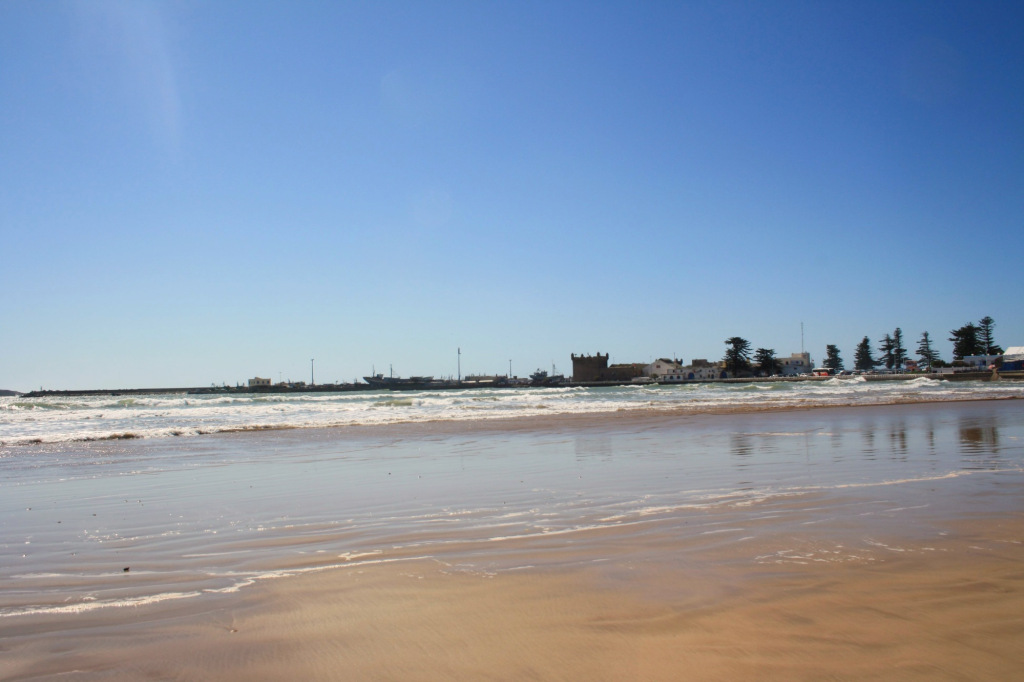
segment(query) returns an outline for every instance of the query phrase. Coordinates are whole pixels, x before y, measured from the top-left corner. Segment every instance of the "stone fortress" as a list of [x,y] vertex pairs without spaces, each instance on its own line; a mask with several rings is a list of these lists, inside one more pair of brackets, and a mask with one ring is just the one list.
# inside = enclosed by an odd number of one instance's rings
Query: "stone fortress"
[[[709,361],[705,359],[695,359],[688,365],[684,365],[682,360],[678,359],[661,358],[651,363],[635,363],[609,364],[609,353],[602,354],[598,352],[593,355],[571,353],[573,367],[572,382],[577,383],[629,382],[656,381],[662,383],[669,383],[685,381],[705,381],[732,378],[726,370],[724,361]],[[783,376],[795,376],[812,372],[812,362],[809,353],[795,353],[788,357],[778,358],[779,374]]]

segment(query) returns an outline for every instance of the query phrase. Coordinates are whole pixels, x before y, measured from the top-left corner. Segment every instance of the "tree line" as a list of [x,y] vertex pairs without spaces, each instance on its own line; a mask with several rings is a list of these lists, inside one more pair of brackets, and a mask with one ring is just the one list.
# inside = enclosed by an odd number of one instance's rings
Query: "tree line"
[[[883,366],[889,371],[901,371],[909,359],[901,328],[897,327],[892,334],[885,334],[877,349],[878,357],[874,355],[870,340],[866,335],[856,347],[854,357],[854,370],[869,371]],[[725,340],[727,348],[723,360],[727,371],[733,376],[751,372],[768,376],[778,373],[781,367],[773,349],[757,348],[751,358],[751,343],[738,335]],[[994,319],[986,315],[977,324],[969,323],[950,331],[954,361],[961,361],[964,357],[980,355],[1001,355],[1004,351],[994,340]],[[929,332],[924,331],[919,339],[916,350],[920,367],[927,369],[948,366],[933,347]],[[837,345],[827,344],[823,367],[836,371],[845,370],[844,363]]]

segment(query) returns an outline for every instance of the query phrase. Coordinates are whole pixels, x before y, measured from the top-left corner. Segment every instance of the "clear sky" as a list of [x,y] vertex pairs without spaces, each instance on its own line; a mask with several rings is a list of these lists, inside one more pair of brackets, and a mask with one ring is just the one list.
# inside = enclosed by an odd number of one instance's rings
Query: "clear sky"
[[874,343],[900,326],[911,351],[926,330],[949,361],[949,330],[990,314],[1002,346],[1024,345],[1022,242],[1024,210],[1024,4],[1018,2],[491,2],[3,1],[0,13],[0,387],[20,390],[233,384],[257,376],[308,381],[313,357],[317,382],[348,381],[373,371],[444,376],[472,372],[526,375],[538,367],[571,373],[570,353],[608,352],[620,363],[664,357],[720,359],[728,337],[738,335],[785,356],[804,347],[820,362],[826,343],[837,343],[848,366],[863,335]]

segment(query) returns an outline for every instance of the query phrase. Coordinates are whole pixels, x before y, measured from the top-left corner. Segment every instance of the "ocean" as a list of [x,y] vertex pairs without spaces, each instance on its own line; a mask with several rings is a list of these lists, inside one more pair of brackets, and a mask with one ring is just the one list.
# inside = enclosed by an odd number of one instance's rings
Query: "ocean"
[[625,411],[706,412],[712,411],[893,404],[915,402],[1024,397],[1024,382],[949,382],[923,378],[907,381],[867,381],[861,378],[837,378],[822,382],[710,383],[582,388],[541,388],[416,391],[403,392],[371,391],[329,393],[191,395],[93,396],[30,398],[0,397],[0,446],[129,438],[191,437],[223,432],[498,419],[547,415],[595,414]]

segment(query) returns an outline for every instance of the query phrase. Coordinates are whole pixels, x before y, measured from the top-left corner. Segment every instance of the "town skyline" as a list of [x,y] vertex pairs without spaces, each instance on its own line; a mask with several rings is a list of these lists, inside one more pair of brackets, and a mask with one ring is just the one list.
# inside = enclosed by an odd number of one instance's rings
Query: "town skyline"
[[[253,373],[243,379],[211,381],[187,384],[156,383],[129,385],[59,386],[39,386],[38,390],[98,390],[164,387],[172,388],[214,386],[237,386],[252,385],[252,379],[267,379],[269,384],[322,385],[355,384],[362,383],[362,377],[378,375],[399,377],[428,376],[450,380],[476,376],[502,376],[524,378],[535,372],[540,371],[572,377],[574,372],[560,370],[557,361],[546,367],[541,365],[521,373],[513,372],[513,360],[509,360],[506,371],[462,370],[462,347],[456,347],[456,371],[435,373],[419,371],[394,372],[394,363],[386,363],[387,371],[380,366],[372,365],[369,372],[349,378],[316,380],[316,358],[310,358],[306,367],[309,383],[302,375],[285,377],[283,371],[279,371],[276,378],[259,372]],[[669,361],[688,367],[704,362],[714,365],[730,362],[731,341],[747,341],[747,368],[760,373],[763,364],[755,351],[765,350],[765,346],[757,346],[745,338],[736,336],[725,339],[721,356],[690,357],[688,362],[681,354],[655,355],[647,359],[613,357],[610,353],[597,350],[579,352],[580,357],[607,356],[607,365],[652,365],[659,361]],[[779,374],[801,373],[817,367],[830,367],[828,350],[837,344],[826,344],[825,350],[817,356],[809,350],[781,353],[772,347]],[[958,360],[953,339],[967,328],[978,329],[987,327],[987,342],[995,344],[996,338],[994,332],[997,322],[988,315],[979,320],[980,326],[970,322],[948,333],[955,335],[946,341],[954,348],[947,360],[937,348],[937,339],[929,333],[932,351],[939,361],[937,367],[949,366]],[[905,336],[901,339],[903,354],[895,363],[895,369],[901,369],[908,359],[917,365],[920,349],[920,335],[916,341]],[[893,369],[885,358],[885,341],[889,333],[876,340],[871,340],[870,354],[874,367]],[[831,369],[868,369],[857,366],[861,361],[856,351],[864,349],[862,342],[856,350],[848,353],[837,347],[842,365]],[[798,370],[791,372],[782,368],[782,363],[791,361],[805,353],[809,361]],[[24,389],[0,386],[0,390],[27,392],[37,389],[31,387]],[[570,350],[569,361],[561,366],[567,370],[578,353]],[[1004,345],[996,344],[1000,353],[1014,344]],[[738,376],[734,367],[729,367],[730,376]]]
[[946,361],[952,358],[948,330],[990,314],[1004,346],[1024,340],[1019,294],[1024,278],[1016,254],[1024,205],[1024,44],[1018,37],[1024,6],[1010,2],[906,2],[884,8],[838,2],[626,3],[621,2],[322,4],[6,0],[0,6],[0,229],[6,257],[0,273],[0,388],[231,384],[254,374],[305,380],[313,357],[318,381],[349,381],[393,365],[397,374],[454,375],[460,358],[463,373],[567,371],[570,353],[601,351],[624,363],[668,356],[717,359],[735,334],[784,356],[803,348],[819,363],[830,343],[848,360],[865,334],[875,343],[898,326],[912,342],[927,329]]

